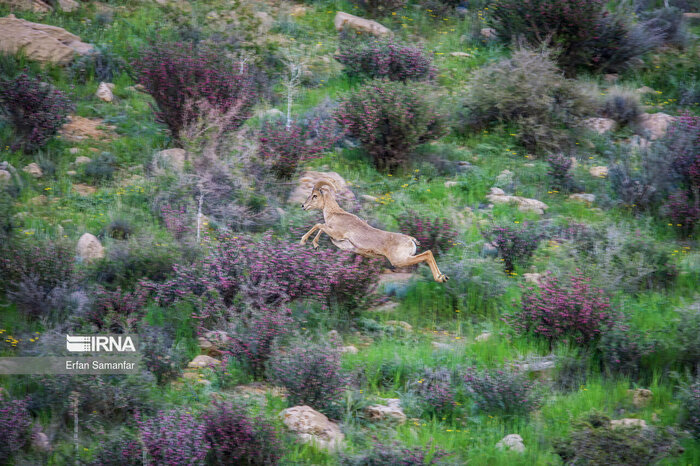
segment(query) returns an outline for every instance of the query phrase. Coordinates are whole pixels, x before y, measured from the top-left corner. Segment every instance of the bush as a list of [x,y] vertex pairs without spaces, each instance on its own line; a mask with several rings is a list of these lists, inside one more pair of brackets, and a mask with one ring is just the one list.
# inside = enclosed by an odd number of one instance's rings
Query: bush
[[74,81],[81,84],[85,84],[91,81],[104,82],[110,83],[126,69],[128,65],[124,59],[117,54],[107,45],[97,46],[95,52],[85,55],[78,56],[73,62],[68,70],[73,82]]
[[59,318],[69,293],[75,283],[74,270],[74,249],[66,242],[48,241],[43,243],[23,242],[16,242],[11,246],[0,251],[0,271],[1,283],[6,287],[8,299],[16,304],[21,312],[31,319],[50,317]]
[[205,437],[210,446],[209,457],[209,463],[219,465],[241,464],[250,465],[277,465],[284,453],[277,429],[263,417],[253,418],[247,414],[243,408],[229,403],[219,402],[214,402],[213,408],[204,413],[203,417],[205,425]]
[[377,18],[389,15],[399,10],[405,6],[407,0],[352,0],[352,2],[361,8],[364,9],[369,16]]
[[657,464],[665,458],[678,455],[683,451],[676,439],[672,430],[651,427],[647,428],[612,428],[609,418],[602,414],[593,412],[577,424],[569,438],[558,441],[555,447],[556,453],[561,457],[565,464],[624,464],[647,465]]
[[430,415],[443,415],[448,413],[455,407],[455,394],[452,385],[452,376],[450,371],[445,368],[425,368],[420,377],[412,384],[415,390],[422,402],[424,411]]
[[277,341],[292,331],[293,320],[288,309],[271,310],[265,309],[253,312],[248,316],[241,316],[239,321],[229,333],[230,340],[229,349],[233,356],[246,365],[252,374],[257,377],[262,376],[267,362],[271,357]]
[[23,73],[13,79],[0,80],[0,111],[6,115],[13,127],[18,140],[13,146],[13,151],[20,148],[28,152],[44,146],[66,121],[69,113],[73,110],[73,106],[66,94],[47,83]]
[[340,353],[337,349],[323,345],[305,345],[291,347],[285,354],[281,354],[271,360],[268,365],[268,373],[271,380],[287,389],[288,394],[287,399],[291,406],[308,405],[321,412],[332,413],[346,386],[346,378],[342,373],[340,362]]
[[639,116],[643,113],[638,94],[632,91],[615,87],[608,90],[602,104],[601,112],[604,117],[612,119],[621,125],[625,125],[635,123]]
[[378,168],[391,170],[404,163],[409,152],[417,145],[439,138],[444,132],[442,116],[433,109],[426,95],[427,89],[394,82],[385,82],[374,80],[349,95],[345,101],[341,103],[336,118],[339,123],[345,126],[350,136],[358,139],[366,152],[372,156],[374,163]]
[[640,15],[640,19],[644,21],[646,27],[656,32],[665,44],[681,47],[685,46],[688,41],[687,33],[684,22],[683,12],[680,8],[670,7],[668,8],[661,8],[651,11],[644,12]]
[[199,297],[208,290],[216,290],[226,306],[241,302],[256,309],[271,309],[296,299],[313,299],[325,306],[336,304],[346,309],[353,309],[370,294],[382,269],[380,261],[367,259],[336,249],[316,250],[301,245],[296,241],[277,239],[268,234],[258,240],[244,236],[221,236],[209,256],[191,265],[183,265],[175,268],[173,278],[163,283],[151,282],[144,284],[155,292],[157,302],[163,306],[168,306],[191,293]]
[[372,448],[354,455],[340,454],[340,466],[404,466],[433,465],[440,464],[440,460],[451,455],[443,450],[438,448],[434,449],[417,447],[410,448],[397,444],[389,445],[381,443],[376,439],[374,439]]
[[430,250],[437,256],[448,251],[454,245],[458,234],[453,225],[447,218],[436,217],[424,215],[414,211],[406,211],[397,218],[399,229],[402,233],[412,236],[418,240],[421,249],[425,249]]
[[571,189],[574,183],[571,171],[573,164],[572,158],[560,153],[558,154],[550,155],[547,159],[549,166],[548,174],[552,180],[550,184],[551,188],[565,192]]
[[653,48],[658,42],[653,32],[641,26],[634,25],[627,19],[629,12],[611,14],[605,11],[605,2],[601,0],[534,0],[526,2],[515,0],[498,0],[491,8],[491,24],[496,30],[499,38],[504,41],[523,38],[529,44],[538,46],[551,44],[559,50],[557,57],[558,62],[571,73],[578,68],[585,68],[607,72],[615,72],[625,66],[630,60]]
[[334,58],[345,66],[345,72],[350,76],[357,76],[367,78],[387,78],[392,81],[429,80],[435,76],[436,70],[432,65],[432,59],[418,48],[398,43],[392,39],[382,38],[365,39],[352,33],[345,33],[340,37],[339,52]]
[[116,218],[110,222],[104,230],[104,234],[111,238],[119,240],[126,240],[132,235],[134,231],[134,227],[132,223],[125,218]]
[[533,255],[544,235],[538,230],[537,226],[533,226],[526,222],[521,227],[503,226],[496,226],[482,233],[482,236],[494,246],[498,250],[498,254],[504,262],[504,268],[506,273],[513,273],[516,264],[525,265]]
[[696,374],[700,374],[700,304],[696,303],[688,308],[680,311],[680,318],[675,335],[675,344],[674,353],[680,363],[693,370]]
[[518,125],[518,139],[528,150],[547,151],[560,150],[571,144],[572,134],[567,130],[581,127],[583,118],[593,113],[595,109],[594,100],[580,84],[562,76],[547,51],[534,51],[521,49],[514,51],[511,58],[504,59],[476,70],[471,77],[466,95],[457,113],[458,127],[463,131],[472,128],[481,128],[492,122],[501,121]]
[[337,137],[329,126],[320,122],[311,122],[308,126],[293,122],[287,127],[284,121],[278,120],[271,122],[264,122],[260,133],[258,153],[262,160],[270,163],[270,169],[276,178],[282,180],[289,180],[295,174],[300,163],[316,158],[335,144]]
[[167,125],[175,139],[179,139],[184,128],[194,124],[201,117],[200,110],[208,104],[222,115],[227,115],[228,131],[237,128],[250,116],[250,110],[256,99],[253,73],[245,66],[237,66],[228,59],[225,54],[200,46],[183,43],[164,43],[153,45],[146,49],[134,64],[139,81],[153,97],[158,107],[157,116]]
[[653,349],[653,345],[646,336],[632,330],[628,325],[621,324],[617,324],[612,327],[603,333],[597,346],[597,351],[601,360],[602,366],[606,373],[610,375],[617,375],[621,374],[633,378],[639,376],[641,370],[642,358],[650,353]]
[[87,180],[93,182],[98,183],[112,179],[114,174],[115,168],[117,164],[117,160],[115,156],[107,152],[103,152],[84,166],[84,175]]
[[118,434],[110,436],[107,440],[101,439],[100,446],[89,465],[92,466],[143,466],[142,448],[138,440],[131,435],[120,432]]
[[156,464],[165,465],[178,465],[182,464],[203,465],[210,447],[205,438],[206,428],[204,423],[196,419],[193,415],[173,410],[166,412],[162,411],[152,418],[142,420],[138,415],[136,418],[139,429],[140,437],[146,450],[151,458]]
[[604,331],[612,326],[615,320],[615,314],[611,311],[609,301],[602,290],[590,285],[590,280],[579,272],[569,277],[564,283],[550,275],[544,276],[537,289],[530,287],[524,290],[520,311],[508,317],[508,321],[519,334],[533,334],[549,341],[550,345],[565,338],[571,338],[578,344],[587,345],[597,340]]
[[476,369],[472,368],[462,377],[466,389],[473,399],[477,409],[483,412],[506,415],[515,415],[526,414],[538,408],[541,402],[542,395],[536,389],[535,385],[522,374],[500,370],[492,370],[479,373]]
[[139,287],[134,292],[123,292],[119,287],[114,291],[107,290],[103,287],[98,285],[94,291],[94,301],[91,309],[87,315],[87,320],[94,325],[100,330],[107,330],[113,333],[128,333],[133,332],[144,313],[144,309],[148,296],[148,290]]
[[578,391],[581,387],[585,385],[588,379],[588,362],[586,358],[568,357],[557,359],[556,371],[553,384],[556,389],[566,393]]
[[700,438],[700,375],[695,380],[680,386],[679,398],[683,411],[681,422],[687,427],[695,438]]
[[30,414],[28,410],[28,404],[26,400],[14,400],[10,398],[4,389],[0,388],[0,460],[9,464],[9,460],[15,452],[23,448],[25,444],[29,441],[31,434],[30,428],[32,423]]
[[176,345],[174,334],[161,327],[154,327],[148,326],[140,329],[139,335],[142,347],[143,360],[146,367],[155,377],[158,384],[163,385],[178,378],[182,373],[182,369],[187,362],[187,354],[185,350]]

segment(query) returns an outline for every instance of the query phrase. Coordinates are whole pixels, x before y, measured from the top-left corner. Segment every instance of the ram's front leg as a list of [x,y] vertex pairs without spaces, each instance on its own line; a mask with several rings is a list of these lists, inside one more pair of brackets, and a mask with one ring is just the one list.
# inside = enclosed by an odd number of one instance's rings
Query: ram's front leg
[[300,245],[304,245],[308,239],[316,230],[320,229],[325,225],[320,223],[315,225],[301,238]]
[[313,245],[314,249],[318,248],[319,246],[318,242],[320,237],[323,232],[324,234],[324,228],[319,228],[319,230],[312,242],[312,247]]

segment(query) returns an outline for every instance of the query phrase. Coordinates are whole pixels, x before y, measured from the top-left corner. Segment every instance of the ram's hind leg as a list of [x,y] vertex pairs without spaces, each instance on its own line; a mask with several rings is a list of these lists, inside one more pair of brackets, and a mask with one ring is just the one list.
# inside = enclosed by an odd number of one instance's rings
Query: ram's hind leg
[[425,262],[429,266],[436,282],[446,282],[449,278],[440,271],[434,257],[433,253],[429,250],[420,254],[399,259],[397,258],[389,258],[392,265],[399,267],[403,267]]

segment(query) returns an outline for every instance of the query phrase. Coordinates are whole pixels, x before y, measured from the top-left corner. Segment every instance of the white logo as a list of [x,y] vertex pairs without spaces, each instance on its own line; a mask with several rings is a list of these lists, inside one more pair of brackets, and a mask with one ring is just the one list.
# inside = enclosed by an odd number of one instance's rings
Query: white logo
[[68,351],[73,352],[135,352],[136,350],[133,342],[131,336],[108,336],[104,335],[94,336],[76,336],[66,335],[66,347]]

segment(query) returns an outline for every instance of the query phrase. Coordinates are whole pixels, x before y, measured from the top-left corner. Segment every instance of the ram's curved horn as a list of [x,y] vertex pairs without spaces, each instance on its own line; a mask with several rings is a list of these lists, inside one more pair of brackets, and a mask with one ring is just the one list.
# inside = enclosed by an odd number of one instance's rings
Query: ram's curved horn
[[313,190],[321,190],[319,189],[323,186],[328,186],[333,190],[331,191],[336,192],[335,186],[329,182],[325,181],[321,180],[323,181],[319,181],[314,185]]

